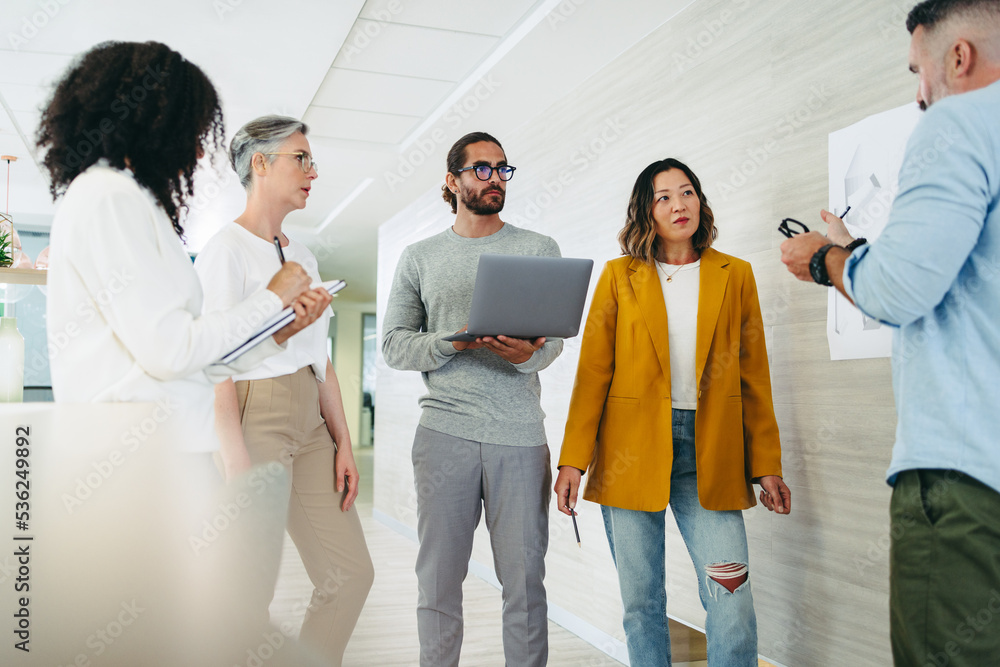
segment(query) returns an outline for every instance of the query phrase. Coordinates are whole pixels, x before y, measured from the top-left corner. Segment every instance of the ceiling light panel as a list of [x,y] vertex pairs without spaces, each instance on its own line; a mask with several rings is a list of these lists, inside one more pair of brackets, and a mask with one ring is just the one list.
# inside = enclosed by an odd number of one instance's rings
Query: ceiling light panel
[[39,112],[35,111],[13,111],[13,117],[19,125],[21,130],[27,138],[33,141],[41,119]]
[[309,125],[310,135],[359,141],[392,144],[398,143],[419,121],[418,117],[376,113],[312,106],[302,119]]
[[72,60],[72,56],[47,53],[31,53],[23,51],[16,51],[0,50],[0,84],[15,84],[47,87],[54,83],[61,76]]
[[351,70],[331,68],[311,104],[318,106],[418,116],[425,116],[447,95],[454,86],[451,82]]
[[506,0],[502,2],[471,2],[467,0],[368,0],[360,14],[360,18],[464,32],[501,36],[507,33],[534,5],[538,4],[538,0]]
[[332,66],[340,68],[441,80],[458,81],[488,54],[499,40],[493,36],[418,27],[358,19]]
[[38,112],[47,101],[52,92],[50,87],[35,85],[9,84],[0,84],[0,92],[3,96],[12,110],[17,111]]

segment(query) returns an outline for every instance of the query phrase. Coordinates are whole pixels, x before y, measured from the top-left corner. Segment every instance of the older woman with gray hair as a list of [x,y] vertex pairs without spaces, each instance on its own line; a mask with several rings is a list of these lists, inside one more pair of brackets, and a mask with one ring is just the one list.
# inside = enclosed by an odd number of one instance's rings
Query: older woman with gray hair
[[[290,341],[287,349],[253,370],[216,386],[216,429],[223,445],[218,460],[228,480],[257,464],[280,461],[291,474],[291,494],[287,527],[315,589],[299,637],[338,667],[373,581],[374,570],[354,503],[359,481],[337,378],[327,355],[326,344],[330,311]],[[210,240],[194,263],[205,290],[205,311],[228,308],[260,288],[280,264],[273,242],[278,237],[285,257],[302,265],[315,282],[320,282],[317,260],[305,246],[285,236],[281,229],[284,218],[293,210],[304,208],[317,173],[304,122],[275,115],[258,118],[244,125],[231,141],[230,160],[248,194],[245,211]]]

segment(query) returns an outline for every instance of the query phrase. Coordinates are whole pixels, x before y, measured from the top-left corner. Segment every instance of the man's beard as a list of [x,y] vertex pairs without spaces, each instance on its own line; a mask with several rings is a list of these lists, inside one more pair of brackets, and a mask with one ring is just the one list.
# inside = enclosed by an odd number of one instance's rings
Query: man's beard
[[[497,189],[488,189],[477,195],[470,193],[462,192],[461,201],[467,210],[476,215],[493,215],[498,213],[503,210],[505,199],[505,194],[503,190]],[[497,192],[501,195],[499,201],[485,198],[495,192]]]

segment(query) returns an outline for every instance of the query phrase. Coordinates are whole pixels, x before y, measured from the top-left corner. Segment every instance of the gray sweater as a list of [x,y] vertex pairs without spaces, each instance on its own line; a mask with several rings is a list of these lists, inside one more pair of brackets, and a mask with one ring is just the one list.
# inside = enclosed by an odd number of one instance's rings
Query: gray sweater
[[420,371],[429,393],[418,400],[423,412],[420,422],[424,427],[464,439],[493,444],[517,446],[538,446],[546,443],[540,399],[539,371],[547,367],[562,352],[562,340],[549,340],[523,364],[512,364],[486,349],[457,351],[451,342],[441,340],[467,324],[480,254],[560,256],[558,245],[552,238],[505,223],[498,232],[483,238],[464,238],[450,229],[407,247],[401,256],[394,279],[383,324],[382,352],[387,364],[394,369]]

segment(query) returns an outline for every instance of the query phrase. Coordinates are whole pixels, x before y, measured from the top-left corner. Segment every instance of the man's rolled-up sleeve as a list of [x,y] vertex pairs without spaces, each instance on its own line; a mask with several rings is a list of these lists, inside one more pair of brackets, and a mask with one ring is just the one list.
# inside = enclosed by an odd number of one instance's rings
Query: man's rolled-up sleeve
[[874,244],[857,249],[846,262],[844,272],[844,291],[866,315],[889,325],[904,326],[932,312],[952,287],[980,236],[991,198],[987,169],[982,162],[982,155],[996,155],[996,150],[978,117],[960,117],[955,108],[945,99],[931,110],[918,126],[908,144],[899,179],[900,186],[885,229]]

